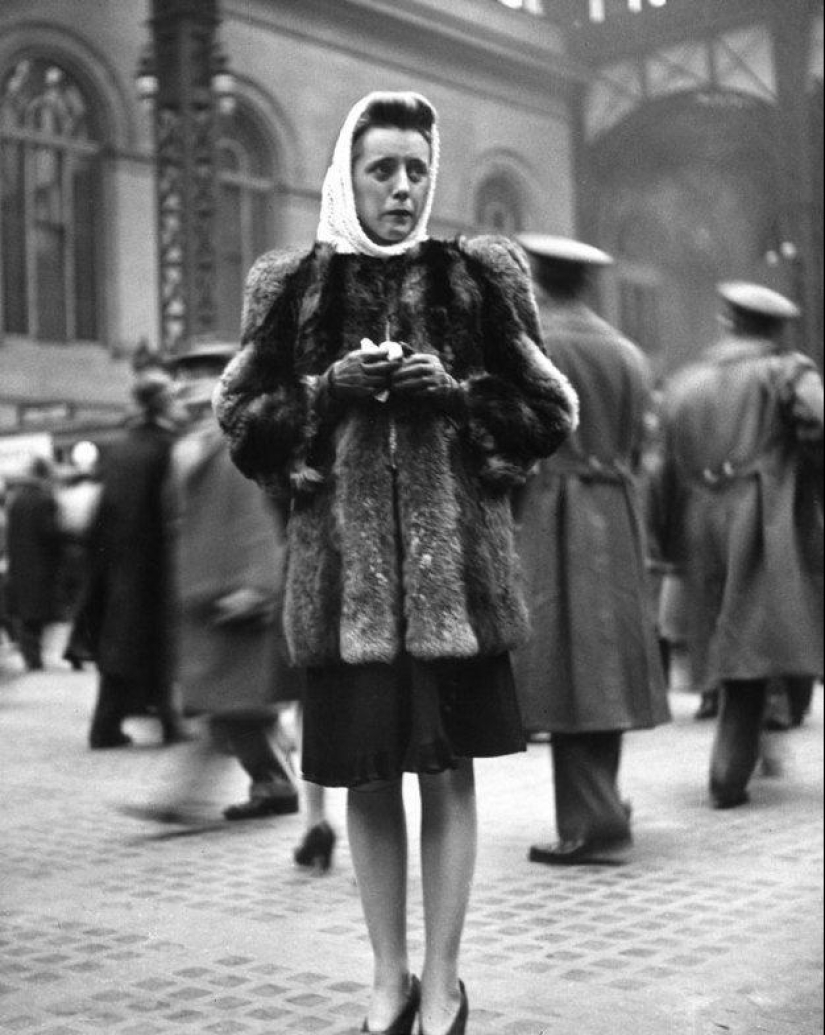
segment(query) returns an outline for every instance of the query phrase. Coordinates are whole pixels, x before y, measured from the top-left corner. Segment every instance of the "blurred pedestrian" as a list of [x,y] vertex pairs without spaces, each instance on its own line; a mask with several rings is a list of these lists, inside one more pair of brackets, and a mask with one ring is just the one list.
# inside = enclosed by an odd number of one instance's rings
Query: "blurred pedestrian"
[[579,393],[581,425],[553,456],[539,464],[520,501],[519,549],[527,583],[534,636],[517,654],[514,672],[527,731],[550,731],[558,842],[530,848],[531,861],[552,865],[586,864],[602,854],[625,847],[631,840],[630,808],[620,797],[618,782],[624,731],[654,727],[670,718],[649,588],[642,505],[638,482],[651,396],[650,368],[644,353],[591,311],[584,298],[596,269],[612,261],[604,252],[578,241],[549,235],[525,234],[519,239],[529,254],[537,286],[544,341],[548,352]]
[[[72,463],[57,492],[58,520],[61,536],[61,572],[60,576],[62,617],[69,618],[71,630],[74,630],[74,618],[82,604],[89,568],[89,540],[99,502],[101,487],[98,472],[99,452],[92,442],[78,442],[71,451]],[[90,660],[90,655],[80,636],[70,634],[63,656],[75,671],[82,670],[84,662]]]
[[171,632],[169,610],[168,544],[163,511],[163,487],[168,474],[170,450],[179,426],[171,376],[160,368],[150,368],[138,375],[132,392],[138,411],[120,439],[106,450],[101,466],[101,496],[90,538],[90,582],[76,624],[97,664],[100,675],[97,700],[88,736],[92,749],[123,747],[132,742],[121,726],[126,717],[153,712],[160,721],[164,743],[174,743],[185,736],[173,701],[170,673]]
[[785,324],[799,315],[796,305],[778,293],[758,285],[736,281],[719,285],[726,312],[723,338],[694,365],[673,378],[665,397],[666,453],[659,496],[666,503],[659,529],[662,553],[683,571],[688,602],[689,643],[695,686],[721,686],[719,713],[710,769],[710,795],[715,808],[732,808],[748,801],[747,787],[760,753],[760,736],[769,680],[777,678],[811,679],[823,670],[823,555],[821,490],[823,443],[823,390],[821,376],[809,357],[780,348]]
[[0,646],[4,646],[4,640],[13,641],[11,622],[7,602],[7,576],[8,568],[7,545],[7,488],[5,479],[0,476]]
[[203,800],[221,751],[233,755],[251,778],[249,799],[223,810],[227,820],[240,820],[295,813],[300,808],[295,780],[278,726],[277,702],[296,699],[299,674],[289,667],[280,630],[285,542],[284,516],[254,483],[244,478],[230,460],[227,440],[220,431],[210,403],[216,381],[236,348],[225,343],[196,344],[172,361],[180,401],[189,413],[186,429],[173,445],[168,492],[175,642],[174,676],[184,713],[202,716],[208,726],[208,739],[182,757],[159,804],[128,811],[166,822],[196,822],[204,818]]
[[33,671],[43,669],[42,639],[45,627],[57,618],[57,581],[60,556],[60,537],[51,463],[45,457],[36,457],[31,462],[25,474],[18,478],[10,494],[7,515],[7,549],[8,553],[7,604],[17,642],[27,669]]
[[[252,268],[245,307],[244,350],[228,367],[215,403],[239,469],[290,499],[285,628],[293,662],[307,668],[302,763],[305,778],[324,786],[347,786],[349,841],[374,957],[373,989],[364,1031],[411,1033],[417,1013],[425,1035],[464,1035],[469,1004],[458,974],[458,956],[474,868],[477,833],[473,759],[525,749],[508,653],[527,632],[526,612],[517,581],[509,494],[537,457],[551,453],[575,423],[575,394],[542,352],[526,261],[519,250],[501,237],[442,242],[426,237],[440,150],[435,110],[416,93],[369,94],[354,106],[343,125],[323,187],[317,242],[307,254],[268,254]],[[421,984],[410,975],[406,934],[407,834],[402,788],[403,772],[417,773],[421,797],[425,956]]]

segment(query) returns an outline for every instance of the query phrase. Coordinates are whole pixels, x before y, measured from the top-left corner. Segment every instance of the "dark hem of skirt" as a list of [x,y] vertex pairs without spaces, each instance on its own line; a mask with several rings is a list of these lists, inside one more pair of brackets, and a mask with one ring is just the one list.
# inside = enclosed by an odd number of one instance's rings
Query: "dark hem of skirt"
[[456,768],[461,759],[505,756],[527,748],[508,655],[503,655],[450,662],[422,663],[405,654],[390,664],[342,665],[308,671],[305,690],[302,764],[304,778],[325,787],[348,787],[399,780],[405,772],[435,775]]
[[388,752],[361,758],[339,769],[328,768],[322,773],[313,774],[310,770],[302,769],[302,778],[306,781],[332,788],[353,788],[377,782],[383,783],[399,781],[405,773],[420,775],[437,775],[456,769],[462,759],[491,758],[525,752],[527,748],[526,742],[519,747],[512,747],[505,752],[477,752],[470,756],[461,756],[452,751],[448,743],[444,741],[420,746],[414,757],[405,759],[400,768]]

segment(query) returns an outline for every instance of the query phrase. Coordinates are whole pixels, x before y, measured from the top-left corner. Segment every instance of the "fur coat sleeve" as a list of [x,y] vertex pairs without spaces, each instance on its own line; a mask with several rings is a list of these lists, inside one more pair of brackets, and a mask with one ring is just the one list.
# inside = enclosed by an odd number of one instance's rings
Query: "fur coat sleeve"
[[463,247],[470,260],[479,264],[484,292],[485,363],[483,371],[473,373],[462,383],[466,398],[469,436],[484,459],[482,473],[486,480],[509,488],[523,484],[534,460],[550,456],[578,425],[578,398],[568,379],[558,370],[544,352],[538,313],[531,285],[529,265],[521,248],[504,237],[484,236],[467,241]]
[[[232,459],[243,474],[255,480],[277,498],[288,498],[290,462],[298,444],[306,417],[305,391],[294,375],[292,340],[297,324],[295,305],[287,289],[298,277],[302,256],[301,252],[269,252],[260,257],[249,271],[245,288],[241,325],[241,350],[228,365],[215,391],[213,403],[218,422],[229,438]],[[275,347],[263,353],[258,344],[266,326],[279,337]]]

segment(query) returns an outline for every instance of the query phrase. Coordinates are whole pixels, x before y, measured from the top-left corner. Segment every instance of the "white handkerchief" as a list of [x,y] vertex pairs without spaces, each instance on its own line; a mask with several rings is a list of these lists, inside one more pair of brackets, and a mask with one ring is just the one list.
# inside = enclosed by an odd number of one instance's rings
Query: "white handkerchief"
[[[394,341],[385,341],[378,345],[370,339],[365,337],[361,339],[360,346],[360,350],[368,352],[382,351],[386,352],[387,359],[394,360],[402,357],[403,351],[401,344]],[[375,395],[376,399],[381,402],[385,402],[389,396],[389,390],[383,390]]]

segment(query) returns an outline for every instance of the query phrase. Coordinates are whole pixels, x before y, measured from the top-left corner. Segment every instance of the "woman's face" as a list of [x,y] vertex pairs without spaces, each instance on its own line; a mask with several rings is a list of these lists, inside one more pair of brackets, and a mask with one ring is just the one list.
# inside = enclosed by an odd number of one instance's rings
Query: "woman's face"
[[375,127],[365,131],[356,144],[353,157],[352,178],[357,216],[366,234],[377,244],[392,244],[403,241],[416,226],[424,206],[430,186],[430,145],[418,131],[387,127]]

